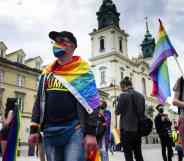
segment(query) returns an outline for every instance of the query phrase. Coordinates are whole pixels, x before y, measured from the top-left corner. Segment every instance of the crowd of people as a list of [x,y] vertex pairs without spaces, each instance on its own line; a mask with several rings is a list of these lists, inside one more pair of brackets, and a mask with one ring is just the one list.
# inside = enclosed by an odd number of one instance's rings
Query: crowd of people
[[[141,144],[142,137],[140,134],[140,121],[145,115],[145,100],[144,96],[133,88],[132,80],[127,76],[119,83],[122,91],[118,98],[117,106],[115,111],[116,115],[120,115],[119,129],[120,143],[115,146],[115,137],[112,132],[111,121],[111,114],[106,101],[99,96],[94,77],[89,65],[86,61],[79,56],[73,56],[74,52],[77,47],[77,40],[71,32],[65,31],[60,32],[52,31],[48,34],[53,43],[53,53],[57,60],[45,67],[40,77],[39,85],[36,100],[33,107],[29,140],[30,147],[37,147],[39,156],[41,161],[93,161],[98,153],[102,161],[109,161],[109,150],[112,154],[117,147],[120,146],[119,150],[123,151],[126,161],[139,161],[143,161]],[[159,104],[156,108],[159,114],[154,118],[155,127],[160,139],[162,150],[163,161],[172,161],[173,153],[173,146],[175,146],[178,153],[178,160],[182,161],[184,145],[184,101],[183,78],[181,77],[173,88],[175,93],[172,104],[179,107],[179,121],[174,125],[174,130],[172,130],[172,124],[164,110],[163,106]],[[4,154],[7,144],[7,140],[10,126],[16,110],[16,98],[8,98],[3,119],[3,127],[1,131],[1,144],[2,154]],[[30,154],[32,153],[30,149]]]

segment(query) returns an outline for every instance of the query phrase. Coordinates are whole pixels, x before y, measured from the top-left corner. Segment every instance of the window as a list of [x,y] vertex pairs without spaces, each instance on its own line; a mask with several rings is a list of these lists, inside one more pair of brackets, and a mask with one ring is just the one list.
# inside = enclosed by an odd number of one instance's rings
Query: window
[[0,72],[0,82],[4,82],[4,73],[1,69]]
[[20,87],[24,87],[25,83],[25,76],[19,75],[17,75],[16,86]]
[[119,49],[122,53],[122,38],[120,38],[119,41]]
[[40,62],[36,62],[36,69],[40,69]]
[[18,106],[20,111],[23,112],[24,110],[24,98],[25,94],[19,93],[17,91],[16,95]]
[[120,72],[121,80],[123,80],[124,76],[124,75],[123,71]]
[[18,55],[17,58],[17,62],[19,63],[23,63],[23,56],[22,55]]
[[100,41],[100,51],[104,51],[105,49],[105,47],[104,38],[101,38]]
[[105,84],[106,82],[106,69],[108,69],[104,66],[102,66],[99,68],[100,74],[100,84]]
[[4,57],[4,53],[3,49],[0,49],[0,57],[4,58],[2,57]]
[[105,78],[106,74],[104,69],[103,71],[100,72],[101,82],[101,84],[104,84],[105,82]]
[[124,76],[124,68],[122,67],[120,67],[120,79],[123,80]]
[[145,96],[146,96],[146,83],[145,78],[142,78],[142,91]]
[[39,75],[36,79],[36,89],[38,89],[40,77]]

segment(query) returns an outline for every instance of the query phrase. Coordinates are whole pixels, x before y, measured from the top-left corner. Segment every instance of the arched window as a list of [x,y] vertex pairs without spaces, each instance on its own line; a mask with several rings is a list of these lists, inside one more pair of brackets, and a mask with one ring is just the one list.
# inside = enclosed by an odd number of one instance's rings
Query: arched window
[[120,77],[122,81],[124,77],[124,68],[122,67],[120,67]]
[[106,83],[106,70],[107,68],[103,66],[99,68],[100,74],[100,84],[102,85]]
[[120,38],[119,41],[119,51],[123,52],[121,51],[123,51],[122,44],[122,38]]
[[100,40],[100,51],[104,51],[105,49],[105,41],[104,37],[101,37]]

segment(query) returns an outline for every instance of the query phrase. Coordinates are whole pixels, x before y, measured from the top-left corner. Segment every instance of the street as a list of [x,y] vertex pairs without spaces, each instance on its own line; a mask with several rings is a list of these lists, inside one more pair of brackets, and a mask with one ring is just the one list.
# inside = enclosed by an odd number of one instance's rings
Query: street
[[[143,153],[144,161],[162,161],[162,159],[160,145],[155,145],[156,144],[152,145],[143,145]],[[109,153],[110,159],[110,161],[125,161],[124,158],[124,156],[122,152],[116,152],[112,155],[113,154]],[[35,157],[20,157],[16,160],[19,161],[39,161],[39,159]],[[175,154],[173,158],[173,161],[177,161],[177,155]]]

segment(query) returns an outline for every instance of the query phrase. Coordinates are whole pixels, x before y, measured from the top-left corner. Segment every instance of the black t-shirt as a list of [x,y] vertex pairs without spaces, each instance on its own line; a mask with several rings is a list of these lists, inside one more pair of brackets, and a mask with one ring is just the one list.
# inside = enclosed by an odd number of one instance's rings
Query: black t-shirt
[[48,80],[46,82],[46,102],[45,107],[46,105],[45,112],[45,119],[44,123],[47,124],[54,123],[58,123],[67,122],[67,121],[76,119],[78,117],[77,112],[77,101],[75,97],[71,94],[69,90],[64,87],[55,77],[51,76],[50,76]]

